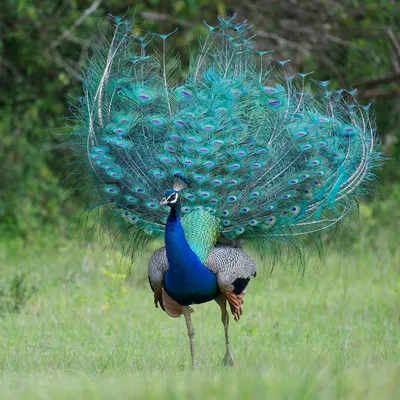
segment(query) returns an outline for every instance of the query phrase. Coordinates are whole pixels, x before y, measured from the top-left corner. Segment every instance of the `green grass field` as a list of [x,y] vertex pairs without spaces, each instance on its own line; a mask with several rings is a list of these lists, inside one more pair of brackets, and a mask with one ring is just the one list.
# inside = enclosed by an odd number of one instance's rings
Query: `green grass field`
[[[152,294],[147,285],[145,261],[136,261],[130,276],[121,283],[114,273],[118,268],[120,255],[77,240],[69,241],[55,238],[50,235],[29,242],[7,241],[0,244],[0,399],[103,399],[114,398],[179,399],[262,398],[279,399],[400,399],[400,323],[400,253],[394,232],[380,230],[373,239],[361,238],[345,256],[329,248],[326,264],[317,269],[310,266],[303,278],[294,271],[277,266],[271,276],[267,268],[259,268],[259,275],[250,285],[246,294],[244,314],[240,323],[231,322],[231,344],[238,366],[234,370],[219,365],[224,353],[224,341],[218,306],[212,303],[195,307],[194,319],[199,367],[194,372],[190,366],[190,357],[184,318],[172,319],[153,306]],[[36,291],[29,297],[32,287]]]

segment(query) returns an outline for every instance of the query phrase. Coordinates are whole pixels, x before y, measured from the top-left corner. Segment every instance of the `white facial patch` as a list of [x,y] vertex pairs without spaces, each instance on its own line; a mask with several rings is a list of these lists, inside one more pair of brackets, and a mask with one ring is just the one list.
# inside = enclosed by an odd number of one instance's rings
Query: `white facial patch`
[[173,204],[177,202],[178,200],[178,194],[176,193],[172,193],[169,197],[168,195],[167,202]]

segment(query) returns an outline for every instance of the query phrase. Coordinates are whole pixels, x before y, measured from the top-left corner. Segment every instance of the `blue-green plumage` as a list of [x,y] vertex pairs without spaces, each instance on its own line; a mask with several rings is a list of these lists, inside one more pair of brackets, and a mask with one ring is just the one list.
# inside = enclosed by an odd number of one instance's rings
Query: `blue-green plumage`
[[[131,35],[129,20],[114,19],[115,29],[110,47],[101,45],[88,66],[84,85],[85,95],[81,102],[79,123],[76,128],[74,138],[84,151],[92,171],[92,188],[103,203],[116,202],[113,213],[130,224],[130,238],[144,241],[163,236],[168,212],[167,207],[158,207],[158,200],[171,185],[173,175],[183,176],[191,181],[191,187],[182,193],[182,212],[187,216],[201,208],[217,219],[210,233],[214,240],[215,230],[228,239],[241,238],[252,244],[262,253],[271,253],[282,244],[300,245],[300,236],[317,234],[340,222],[356,205],[356,197],[368,193],[367,183],[373,178],[372,169],[380,160],[373,119],[367,107],[361,106],[354,97],[354,91],[328,90],[329,81],[318,82],[310,79],[307,74],[288,75],[285,69],[288,60],[277,62],[267,60],[268,52],[254,51],[248,33],[248,25],[235,22],[233,18],[220,18],[218,27],[207,25],[209,32],[197,55],[193,55],[187,76],[183,82],[167,79],[177,72],[166,67],[165,54],[160,58],[149,52],[149,44],[161,37],[164,49],[168,36],[155,34]],[[126,212],[132,214],[134,218],[126,218]],[[171,67],[178,64],[170,58]]]
[[[288,74],[287,61],[268,59],[270,51],[255,51],[247,22],[237,23],[234,17],[220,18],[217,26],[206,25],[208,33],[200,43],[199,51],[192,55],[186,79],[179,81],[179,60],[168,53],[166,43],[170,35],[133,31],[132,20],[113,18],[113,32],[109,44],[100,41],[94,56],[88,63],[83,83],[84,95],[77,110],[78,122],[71,139],[77,150],[77,161],[90,175],[88,191],[107,208],[121,232],[117,241],[127,242],[130,250],[142,248],[150,240],[165,237],[166,253],[156,251],[151,263],[151,284],[156,294],[156,303],[161,302],[166,291],[164,306],[173,317],[185,313],[186,322],[190,320],[186,305],[208,301],[216,297],[221,307],[227,336],[227,321],[221,294],[229,300],[236,319],[240,317],[242,292],[255,271],[254,263],[243,250],[216,246],[218,237],[226,243],[246,242],[263,255],[281,255],[282,244],[295,249],[296,256],[302,254],[302,236],[317,238],[321,232],[329,232],[357,207],[357,198],[368,193],[370,181],[374,179],[373,170],[382,160],[376,135],[376,126],[368,106],[361,106],[355,97],[355,90],[331,89],[329,81],[314,81],[306,73]],[[191,185],[171,188],[176,175]],[[170,201],[158,204],[165,192]],[[152,51],[161,40],[162,52]]]

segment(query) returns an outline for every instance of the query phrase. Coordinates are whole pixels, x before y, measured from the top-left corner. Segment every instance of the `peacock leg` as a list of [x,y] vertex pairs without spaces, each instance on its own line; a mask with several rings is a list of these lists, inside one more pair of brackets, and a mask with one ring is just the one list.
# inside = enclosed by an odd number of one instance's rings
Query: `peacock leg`
[[226,346],[226,353],[224,358],[222,362],[225,366],[236,366],[236,364],[234,360],[230,350],[229,335],[229,314],[227,310],[226,304],[226,300],[225,296],[221,296],[216,299],[216,301],[221,309],[221,322],[222,322],[224,326]]
[[194,341],[194,327],[191,319],[191,315],[190,315],[192,311],[190,307],[188,306],[182,306],[182,310],[184,315],[188,333],[190,343],[190,347],[192,362],[192,366],[196,368],[197,362],[195,358]]

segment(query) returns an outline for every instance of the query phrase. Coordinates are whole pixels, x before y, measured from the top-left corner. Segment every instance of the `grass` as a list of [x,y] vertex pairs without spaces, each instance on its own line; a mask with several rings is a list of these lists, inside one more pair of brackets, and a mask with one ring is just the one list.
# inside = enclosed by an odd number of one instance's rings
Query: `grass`
[[[399,325],[400,313],[400,253],[393,232],[382,230],[371,237],[363,236],[345,256],[330,249],[325,265],[317,270],[311,266],[303,279],[297,273],[278,266],[271,276],[266,268],[260,268],[256,279],[250,284],[245,300],[244,316],[238,325],[231,319],[231,344],[238,366],[235,370],[218,365],[224,354],[223,330],[217,305],[212,303],[195,307],[194,319],[196,348],[200,365],[196,371],[192,371],[184,318],[173,319],[155,308],[147,282],[145,261],[137,260],[128,279],[122,281],[113,273],[120,262],[120,255],[76,240],[71,241],[48,235],[28,244],[15,240],[0,244],[0,308],[4,305],[0,323],[0,399],[7,399],[106,399],[110,398],[183,399],[255,398],[292,399],[400,399]],[[8,305],[20,304],[16,310]]]

